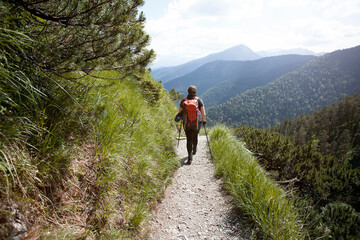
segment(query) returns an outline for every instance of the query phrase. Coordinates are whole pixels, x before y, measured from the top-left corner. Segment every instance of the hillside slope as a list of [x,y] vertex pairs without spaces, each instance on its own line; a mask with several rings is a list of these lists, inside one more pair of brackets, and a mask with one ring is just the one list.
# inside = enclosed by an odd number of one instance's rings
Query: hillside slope
[[299,211],[308,216],[305,220],[305,225],[309,228],[310,239],[360,239],[360,123],[360,94],[343,98],[339,102],[315,111],[311,114],[302,115],[294,119],[286,119],[280,124],[269,129],[258,129],[242,126],[235,130],[237,136],[243,140],[251,151],[257,153],[258,160],[271,176],[279,182],[293,189],[296,193],[294,197],[311,205],[309,214],[302,206]]
[[[1,218],[0,239],[13,239],[23,237],[30,239],[110,239],[135,239],[142,235],[142,224],[150,210],[151,206],[162,196],[165,187],[178,164],[173,147],[175,135],[175,128],[170,120],[176,113],[176,107],[163,89],[161,84],[152,80],[148,74],[141,76],[141,82],[130,78],[116,81],[103,79],[120,79],[121,73],[116,71],[96,73],[97,78],[85,77],[82,84],[92,83],[94,87],[76,95],[77,102],[62,99],[60,94],[54,96],[55,100],[64,101],[65,109],[56,109],[57,122],[50,118],[41,119],[42,128],[38,135],[28,139],[0,139],[0,194]],[[80,89],[65,81],[67,93],[74,88]],[[51,106],[44,105],[43,114],[51,111]],[[33,129],[20,129],[16,131],[29,132]],[[3,124],[0,130],[4,132]]]
[[229,125],[236,126],[244,124],[262,128],[273,125],[280,122],[286,117],[294,117],[303,113],[308,113],[327,105],[334,103],[343,95],[353,95],[360,92],[360,46],[348,49],[336,51],[317,58],[309,62],[300,69],[285,75],[265,86],[253,89],[229,100],[223,104],[208,109],[208,115],[212,122],[221,122]]
[[355,94],[357,95],[347,97],[334,104],[315,111],[310,115],[301,115],[294,119],[287,119],[270,129],[290,137],[291,141],[296,145],[302,145],[312,140],[317,139],[318,143],[318,150],[324,155],[332,155],[340,159],[351,159],[353,166],[360,166],[360,94]]
[[241,44],[228,49],[218,53],[211,54],[202,58],[197,59],[184,64],[178,66],[155,69],[151,73],[155,80],[160,81],[164,83],[176,78],[178,78],[191,72],[207,63],[220,60],[238,61],[245,60],[252,60],[257,59],[261,57],[255,53],[249,48],[246,46]]
[[144,1],[0,1],[0,202],[0,240],[29,239],[143,239],[143,222],[149,210],[162,195],[165,187],[178,164],[174,150],[175,126],[169,121],[176,113],[176,108],[161,84],[152,79],[146,67],[154,57],[154,51],[148,49],[149,35],[145,33],[145,17],[138,11]]
[[297,69],[304,65],[307,62],[314,58],[314,56],[284,55],[284,56],[264,58],[259,60],[248,62],[239,62],[236,67],[236,71],[233,72],[231,77],[225,79],[213,87],[209,89],[203,94],[200,96],[205,102],[207,107],[218,105],[225,102],[229,99],[238,95],[250,89],[268,84],[277,78],[287,73]]

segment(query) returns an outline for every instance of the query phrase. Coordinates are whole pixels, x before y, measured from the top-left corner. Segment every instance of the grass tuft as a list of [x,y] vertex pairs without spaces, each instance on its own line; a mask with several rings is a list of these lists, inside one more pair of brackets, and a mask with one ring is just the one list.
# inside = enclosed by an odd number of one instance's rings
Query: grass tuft
[[233,195],[235,204],[245,211],[245,213],[249,215],[259,227],[266,238],[279,240],[298,239],[305,239],[305,232],[301,221],[298,212],[291,201],[287,197],[287,193],[277,184],[268,177],[266,172],[262,169],[256,160],[244,146],[244,144],[236,139],[233,135],[230,129],[223,126],[217,126],[211,129],[210,136],[212,150],[216,167],[216,174],[222,176],[229,192]]

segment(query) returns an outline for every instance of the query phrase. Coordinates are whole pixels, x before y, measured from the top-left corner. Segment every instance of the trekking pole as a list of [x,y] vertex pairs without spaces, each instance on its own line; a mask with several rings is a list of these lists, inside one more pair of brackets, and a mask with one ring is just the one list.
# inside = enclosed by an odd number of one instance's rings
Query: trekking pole
[[213,157],[210,145],[209,140],[206,129],[206,124],[202,125],[204,126],[204,128],[207,140],[210,153],[211,158],[213,158]]
[[179,147],[180,137],[181,131],[182,121],[180,121],[180,127],[178,140],[177,149]]

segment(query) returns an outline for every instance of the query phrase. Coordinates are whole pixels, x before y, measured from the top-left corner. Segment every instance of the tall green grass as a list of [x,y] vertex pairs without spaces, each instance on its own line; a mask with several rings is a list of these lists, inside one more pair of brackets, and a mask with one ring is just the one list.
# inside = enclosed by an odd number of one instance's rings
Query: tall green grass
[[[100,191],[93,221],[98,226],[94,226],[100,239],[132,239],[145,231],[143,226],[155,201],[161,197],[166,186],[170,181],[172,173],[179,165],[173,147],[176,133],[174,129],[172,118],[176,113],[176,109],[164,89],[153,89],[148,85],[129,78],[114,83],[112,80],[97,80],[97,84],[104,86],[112,84],[110,88],[96,87],[91,90],[84,101],[91,108],[95,110],[96,118],[94,129],[95,145],[99,160],[97,167],[98,176],[97,181]],[[119,77],[117,72],[104,72],[100,76],[107,79],[115,79]],[[158,91],[156,97],[148,92]]]
[[221,126],[217,126],[211,129],[210,135],[212,151],[216,168],[216,173],[223,177],[226,187],[233,196],[235,204],[251,217],[261,230],[266,239],[282,240],[297,239],[305,239],[305,231],[301,220],[297,211],[292,202],[286,197],[287,193],[277,184],[268,177],[266,172],[261,167],[256,160],[240,141],[235,138],[229,128]]
[[[174,141],[176,134],[173,118],[176,113],[176,107],[160,84],[154,81],[148,73],[123,79],[124,75],[117,71],[92,73],[96,77],[85,77],[75,72],[66,77],[78,78],[77,83],[60,79],[48,79],[51,83],[45,95],[52,97],[34,96],[34,101],[24,102],[19,112],[12,112],[2,109],[3,113],[7,114],[0,129],[0,198],[9,202],[15,202],[23,210],[32,214],[32,221],[40,221],[38,236],[42,239],[140,239],[146,236],[146,221],[151,210],[156,204],[156,200],[162,197],[165,187],[171,180],[172,174],[179,164],[174,151]],[[10,216],[10,210],[0,211],[0,217]],[[4,87],[1,93],[13,90]],[[11,121],[17,121],[15,129]]]

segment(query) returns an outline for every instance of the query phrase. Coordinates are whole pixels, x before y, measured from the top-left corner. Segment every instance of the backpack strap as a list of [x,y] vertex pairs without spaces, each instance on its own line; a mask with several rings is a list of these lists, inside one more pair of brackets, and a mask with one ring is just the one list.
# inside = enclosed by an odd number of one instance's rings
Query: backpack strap
[[187,97],[185,97],[182,101],[182,106],[185,111],[185,102],[187,101]]
[[[186,102],[188,100],[186,96],[182,101],[182,107],[184,107],[185,100]],[[196,101],[197,99],[197,103],[199,98],[197,96],[192,99],[191,100],[195,99]]]
[[193,98],[196,99],[196,104],[197,110],[201,110],[199,108],[199,104],[198,97]]
[[199,104],[198,97],[194,97],[194,100],[196,100],[196,104],[197,110],[201,110],[199,108]]

